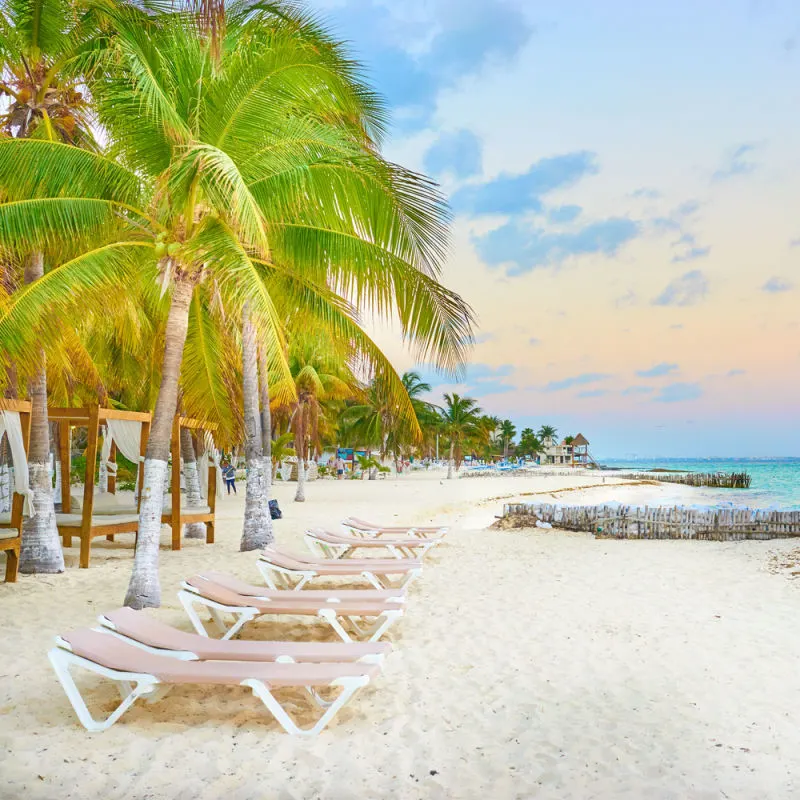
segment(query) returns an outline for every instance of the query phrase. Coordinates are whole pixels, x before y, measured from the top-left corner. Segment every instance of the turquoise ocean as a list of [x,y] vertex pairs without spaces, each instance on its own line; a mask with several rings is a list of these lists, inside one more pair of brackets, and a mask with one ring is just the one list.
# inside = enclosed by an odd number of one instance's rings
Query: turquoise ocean
[[599,459],[600,463],[611,468],[638,471],[657,469],[679,470],[695,472],[748,472],[752,478],[751,488],[747,490],[727,489],[714,489],[714,494],[719,496],[719,505],[726,505],[793,510],[800,509],[800,458],[740,458],[681,459],[677,458],[651,459]]

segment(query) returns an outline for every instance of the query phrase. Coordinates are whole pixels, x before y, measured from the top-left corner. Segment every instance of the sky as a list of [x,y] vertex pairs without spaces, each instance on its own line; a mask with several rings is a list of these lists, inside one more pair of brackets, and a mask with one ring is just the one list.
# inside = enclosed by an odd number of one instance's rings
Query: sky
[[396,330],[374,325],[375,337],[399,370],[415,367],[433,384],[432,400],[451,390],[476,398],[487,413],[513,419],[518,429],[552,423],[562,435],[583,432],[597,457],[666,456],[800,456],[800,4],[792,0],[470,0],[315,0],[311,4],[350,45],[391,107],[392,129],[384,150],[387,158],[435,177],[448,196],[454,213],[451,249],[441,280],[471,303],[479,320],[475,344],[462,382],[439,375],[402,346]]

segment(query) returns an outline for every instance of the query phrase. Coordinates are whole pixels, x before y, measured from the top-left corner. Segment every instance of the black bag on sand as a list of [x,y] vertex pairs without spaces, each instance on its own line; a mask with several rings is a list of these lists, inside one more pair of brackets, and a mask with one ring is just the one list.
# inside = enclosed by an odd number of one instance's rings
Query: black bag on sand
[[282,519],[282,513],[278,505],[278,501],[273,499],[268,501],[268,503],[271,519]]

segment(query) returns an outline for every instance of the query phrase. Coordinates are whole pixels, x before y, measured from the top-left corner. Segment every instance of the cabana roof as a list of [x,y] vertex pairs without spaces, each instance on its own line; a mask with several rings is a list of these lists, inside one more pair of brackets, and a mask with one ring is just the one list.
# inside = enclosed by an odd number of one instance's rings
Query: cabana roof
[[589,441],[580,433],[574,437],[572,442],[572,446],[589,446]]

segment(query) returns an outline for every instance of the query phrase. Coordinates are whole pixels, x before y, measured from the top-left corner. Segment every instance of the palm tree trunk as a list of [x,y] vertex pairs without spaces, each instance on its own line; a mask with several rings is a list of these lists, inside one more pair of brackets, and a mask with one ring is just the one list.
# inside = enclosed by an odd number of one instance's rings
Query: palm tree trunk
[[301,401],[296,418],[296,424],[295,447],[297,458],[297,485],[295,497],[295,502],[305,502],[305,427],[304,423],[305,419],[303,403]]
[[448,465],[447,479],[452,479],[453,475],[454,449],[454,442],[455,441],[451,440],[450,445]]
[[[259,383],[261,398],[261,421],[262,449],[264,458],[266,482],[265,497],[268,503],[271,492],[271,486],[274,479],[274,468],[272,462],[272,425],[270,404],[268,363],[263,347],[259,347],[258,353],[259,361]],[[271,515],[267,507],[267,513],[271,523]]]
[[256,335],[246,306],[243,315],[242,341],[243,355],[243,399],[247,472],[245,506],[243,532],[240,544],[240,551],[246,551],[263,548],[274,541],[271,519],[268,506],[269,473],[263,451],[261,420],[259,409],[259,389]]
[[[29,383],[29,398],[31,402],[31,423],[28,456],[29,484],[32,492],[35,515],[24,519],[22,529],[22,539],[18,570],[23,573],[59,573],[64,571],[64,561],[61,543],[56,525],[54,499],[50,475],[50,437],[47,407],[47,386],[45,358],[43,349],[40,356],[41,369]],[[41,278],[44,273],[44,258],[42,253],[33,253],[27,261],[24,272],[24,283],[29,284]]]
[[[185,485],[185,498],[187,507],[195,507],[203,505],[203,501],[199,477],[197,458],[192,438],[191,431],[187,428],[180,428],[180,436],[181,454],[183,462]],[[206,539],[206,524],[202,522],[195,522],[184,525],[184,537],[191,539]]]
[[184,278],[175,280],[166,328],[161,381],[146,451],[137,536],[133,569],[124,604],[137,609],[160,606],[160,585],[158,573],[158,561],[161,520],[167,477],[172,428],[177,408],[178,384],[183,353],[187,333],[189,308],[194,287],[192,282]]

